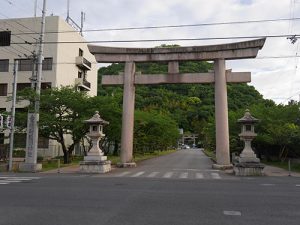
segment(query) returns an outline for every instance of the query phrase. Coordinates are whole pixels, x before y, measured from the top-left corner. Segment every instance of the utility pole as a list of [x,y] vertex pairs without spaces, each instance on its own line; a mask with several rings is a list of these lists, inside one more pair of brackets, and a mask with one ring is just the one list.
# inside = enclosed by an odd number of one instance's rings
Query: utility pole
[[40,99],[41,87],[42,68],[43,56],[44,38],[45,32],[46,10],[46,0],[43,0],[43,9],[42,14],[41,31],[39,41],[39,49],[37,59],[36,94],[35,102],[34,107],[34,112],[28,114],[27,133],[26,154],[25,163],[21,164],[19,169],[22,171],[34,172],[38,171],[42,169],[42,165],[37,163],[38,140],[39,120]]
[[37,15],[37,0],[34,0],[34,17],[38,16]]
[[13,82],[12,102],[11,112],[11,116],[10,133],[10,143],[9,160],[9,171],[12,171],[13,157],[14,139],[14,132],[15,114],[16,98],[17,84],[18,66],[18,60],[15,60],[14,64],[14,68],[13,75],[14,75]]

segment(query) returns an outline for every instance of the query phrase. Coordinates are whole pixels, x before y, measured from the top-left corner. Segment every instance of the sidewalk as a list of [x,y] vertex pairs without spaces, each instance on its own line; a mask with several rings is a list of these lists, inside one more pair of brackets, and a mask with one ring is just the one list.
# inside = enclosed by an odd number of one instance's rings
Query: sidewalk
[[[285,176],[289,176],[289,171],[286,170],[281,168],[267,165],[266,166],[263,171],[266,176],[281,176],[281,177]],[[300,173],[295,172],[291,172],[290,176],[291,175],[293,177],[300,177]]]

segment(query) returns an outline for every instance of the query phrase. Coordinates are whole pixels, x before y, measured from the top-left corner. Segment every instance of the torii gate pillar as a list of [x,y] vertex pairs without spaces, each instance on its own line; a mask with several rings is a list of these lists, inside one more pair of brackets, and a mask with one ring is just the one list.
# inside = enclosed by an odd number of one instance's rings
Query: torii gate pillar
[[214,61],[215,90],[215,115],[216,137],[216,154],[217,164],[213,164],[215,168],[220,168],[224,169],[232,167],[230,163],[229,137],[228,116],[227,90],[226,74],[225,59],[218,59]]
[[121,163],[118,164],[118,166],[123,167],[134,167],[137,165],[133,161],[133,143],[134,123],[134,119],[135,97],[135,87],[134,83],[135,71],[135,62],[126,62],[125,65],[124,77],[123,98],[123,103],[122,122],[121,145],[121,153],[120,155],[121,159]]

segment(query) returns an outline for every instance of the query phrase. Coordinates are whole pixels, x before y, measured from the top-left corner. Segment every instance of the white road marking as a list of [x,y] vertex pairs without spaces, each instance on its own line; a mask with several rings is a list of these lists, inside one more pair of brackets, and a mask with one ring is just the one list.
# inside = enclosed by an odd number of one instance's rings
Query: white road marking
[[132,172],[126,171],[121,173],[115,176],[119,177],[122,177],[131,173]]
[[164,174],[163,178],[171,178],[172,177],[174,173],[172,172],[168,172]]
[[239,211],[223,211],[223,214],[227,216],[241,216],[241,212]]
[[0,176],[0,180],[3,179],[29,179],[31,180],[36,179],[40,179],[40,177],[4,177]]
[[212,178],[215,179],[221,179],[220,175],[217,173],[211,173]]
[[144,174],[146,172],[142,171],[140,172],[139,172],[131,176],[132,177],[138,177]]
[[153,172],[151,173],[146,177],[152,178],[155,177],[160,173],[158,172]]
[[21,180],[5,180],[9,183],[16,183],[23,182]]
[[296,187],[300,187],[300,184],[297,184]]
[[181,179],[187,179],[188,177],[188,173],[181,173],[179,177]]
[[0,185],[10,184],[8,182],[0,182]]
[[270,184],[267,183],[263,184],[259,184],[262,186],[274,186],[276,184]]
[[202,173],[196,173],[196,179],[203,179],[204,177]]

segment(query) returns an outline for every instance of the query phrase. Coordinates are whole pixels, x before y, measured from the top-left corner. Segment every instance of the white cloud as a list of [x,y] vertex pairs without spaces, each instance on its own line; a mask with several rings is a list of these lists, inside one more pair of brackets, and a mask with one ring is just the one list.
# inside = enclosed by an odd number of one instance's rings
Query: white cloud
[[[70,0],[71,16],[76,21],[80,22],[80,12],[85,10],[86,16],[85,29],[129,27],[161,25],[196,24],[202,23],[255,20],[300,17],[300,5],[297,1],[283,0],[278,1],[260,0],[213,0],[207,1],[201,0],[87,0]],[[252,23],[236,25],[206,26],[185,28],[155,29],[128,31],[90,32],[85,34],[86,40],[121,40],[144,39],[185,38],[218,37],[245,36],[293,34],[299,34],[300,28],[299,21],[289,22]],[[298,63],[295,58],[281,59],[260,59],[231,61],[226,64],[235,71],[253,71],[252,85],[267,98],[272,98],[278,103],[283,102],[278,98],[287,98],[294,94],[294,99],[298,99],[297,94],[300,90],[300,82],[299,71],[295,69]],[[293,45],[285,38],[268,38],[264,47],[259,53],[259,57],[274,56],[295,55],[297,51],[297,44]],[[13,6],[6,1],[1,1],[1,12],[0,17],[4,18],[4,14],[10,18],[17,17],[26,17],[33,16],[33,10],[34,0],[11,0]],[[66,17],[67,11],[67,0],[48,0],[47,13]],[[160,41],[150,43],[117,43],[104,45],[123,46],[150,47],[160,45]],[[222,43],[226,42],[221,40],[214,41],[203,41],[175,42],[184,46]],[[39,14],[41,16],[42,0],[38,0],[39,6]],[[230,42],[239,40],[225,40]]]

